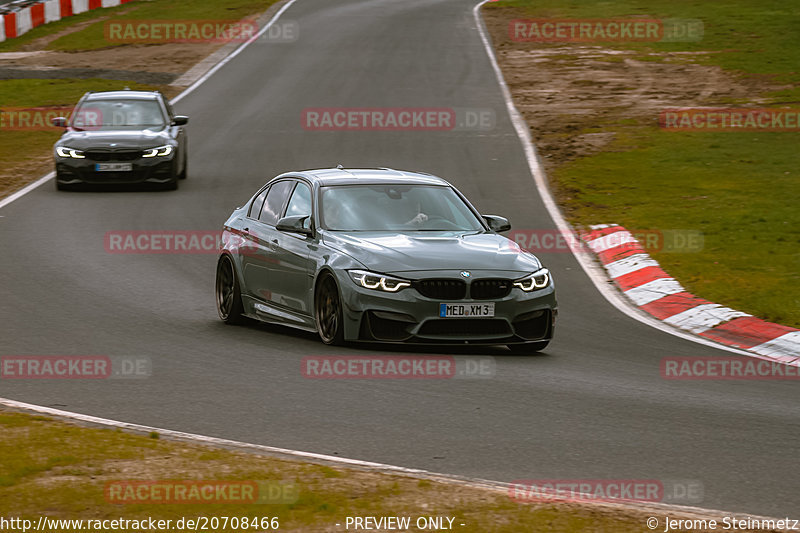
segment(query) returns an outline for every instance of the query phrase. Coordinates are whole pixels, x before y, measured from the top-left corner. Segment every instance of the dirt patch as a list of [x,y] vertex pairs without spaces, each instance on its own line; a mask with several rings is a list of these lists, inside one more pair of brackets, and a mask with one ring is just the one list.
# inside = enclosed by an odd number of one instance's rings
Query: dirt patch
[[[751,77],[738,77],[725,72],[719,67],[692,63],[697,57],[715,52],[687,52],[653,53],[621,50],[595,45],[559,45],[512,41],[508,34],[508,21],[526,16],[525,12],[515,8],[499,7],[483,9],[482,14],[494,44],[498,61],[517,107],[527,121],[548,173],[564,163],[602,151],[618,135],[613,131],[595,133],[586,131],[634,123],[657,125],[659,113],[665,108],[693,106],[723,106],[735,101],[760,102],[752,95],[782,88],[770,86],[762,79]],[[555,189],[560,199],[569,200],[569,192]]]
[[[4,72],[15,71],[42,72],[62,70],[70,74],[56,77],[107,77],[111,79],[119,79],[112,76],[83,76],[86,71],[98,72],[105,71],[110,73],[131,72],[131,81],[151,82],[143,81],[149,74],[152,79],[169,79],[168,83],[222,46],[222,43],[166,43],[150,45],[131,45],[81,52],[42,51],[20,58],[18,53],[11,57],[3,57],[0,53],[0,80]],[[34,74],[27,77],[40,77]],[[161,76],[151,76],[157,73]]]
[[138,83],[159,85],[168,84],[177,79],[178,75],[172,73],[106,69],[86,68],[65,68],[41,67],[29,69],[10,67],[0,67],[0,80],[15,79],[56,79],[73,78],[84,79],[99,78],[117,80],[133,81]]

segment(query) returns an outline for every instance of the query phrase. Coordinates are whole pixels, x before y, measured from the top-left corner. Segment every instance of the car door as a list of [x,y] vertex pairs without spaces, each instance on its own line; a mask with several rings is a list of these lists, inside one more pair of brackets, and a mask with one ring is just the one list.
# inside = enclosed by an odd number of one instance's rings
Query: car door
[[[278,231],[277,236],[273,242],[274,246],[273,250],[277,262],[274,267],[274,296],[280,304],[294,311],[308,316],[312,315],[312,279],[315,269],[310,260],[310,246],[314,246],[314,238],[304,234],[285,231]],[[282,216],[308,216],[306,227],[310,228],[312,223],[312,198],[311,187],[303,181],[297,181],[291,194],[285,210]]]
[[276,244],[279,232],[275,229],[275,225],[283,212],[289,196],[294,186],[294,180],[282,180],[273,184],[264,191],[265,195],[263,204],[257,216],[252,211],[243,229],[244,237],[247,244],[242,253],[242,259],[244,283],[248,294],[270,305],[276,304],[280,305],[280,298],[276,298],[276,288],[280,296],[280,289],[276,287],[274,272],[279,261],[276,251]]

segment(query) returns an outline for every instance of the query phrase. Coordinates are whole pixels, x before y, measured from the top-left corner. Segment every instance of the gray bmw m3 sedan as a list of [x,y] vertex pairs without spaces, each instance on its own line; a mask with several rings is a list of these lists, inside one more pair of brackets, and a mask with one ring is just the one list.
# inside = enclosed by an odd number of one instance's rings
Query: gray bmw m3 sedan
[[428,174],[384,169],[350,169],[338,168],[282,173],[258,190],[243,206],[236,209],[224,224],[221,251],[217,264],[215,289],[218,314],[225,323],[240,323],[244,317],[316,331],[326,345],[355,341],[402,343],[507,345],[517,353],[542,351],[553,337],[557,306],[553,277],[537,258],[498,233],[510,230],[509,221],[499,216],[481,215],[457,189],[443,179]]

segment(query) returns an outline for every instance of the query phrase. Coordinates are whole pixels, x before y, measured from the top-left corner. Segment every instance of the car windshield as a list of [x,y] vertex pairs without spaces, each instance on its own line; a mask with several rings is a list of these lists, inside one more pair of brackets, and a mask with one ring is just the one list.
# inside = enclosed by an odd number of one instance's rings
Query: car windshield
[[72,118],[71,127],[80,130],[139,130],[144,129],[159,130],[164,128],[166,124],[164,114],[158,101],[154,100],[130,99],[122,99],[118,100],[98,100],[85,102],[75,110]]
[[322,226],[327,229],[337,231],[479,231],[483,229],[479,219],[452,188],[445,186],[407,185],[359,185],[357,186],[331,186],[322,188],[321,202]]

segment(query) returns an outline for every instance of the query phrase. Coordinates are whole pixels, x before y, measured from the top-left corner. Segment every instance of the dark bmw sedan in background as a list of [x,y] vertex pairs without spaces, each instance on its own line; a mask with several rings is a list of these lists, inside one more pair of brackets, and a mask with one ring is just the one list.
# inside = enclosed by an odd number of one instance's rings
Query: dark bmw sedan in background
[[69,119],[61,117],[53,119],[53,125],[67,128],[55,145],[54,152],[57,189],[62,190],[81,184],[121,184],[144,183],[158,184],[167,189],[176,189],[179,181],[187,176],[187,135],[183,126],[188,122],[188,117],[176,115],[167,101],[160,92],[125,91],[89,92],[81,98]]
[[237,208],[225,223],[216,276],[217,313],[227,323],[238,323],[243,316],[315,331],[327,345],[353,341],[436,344],[507,344],[514,352],[537,352],[552,339],[557,309],[554,284],[550,273],[537,258],[497,232],[510,230],[510,223],[500,216],[480,215],[461,193],[443,179],[431,175],[384,169],[334,169],[284,173],[265,184],[243,207]]

